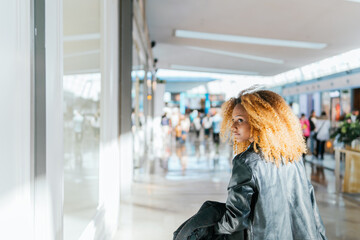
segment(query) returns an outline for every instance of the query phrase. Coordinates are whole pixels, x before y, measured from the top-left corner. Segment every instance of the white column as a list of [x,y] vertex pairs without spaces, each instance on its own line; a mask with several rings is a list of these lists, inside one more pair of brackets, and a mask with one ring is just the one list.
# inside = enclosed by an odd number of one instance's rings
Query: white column
[[[121,0],[120,23],[120,34],[119,32],[120,40],[120,61],[119,65],[120,69],[120,88],[119,105],[120,111],[119,113],[120,119],[119,123],[120,131],[120,185],[121,197],[122,199],[131,194],[130,193],[133,176],[133,139],[131,129],[131,114],[132,110],[131,97],[132,79],[131,81],[132,59],[132,40],[133,6],[133,2],[130,0]],[[144,98],[146,98],[146,92],[144,92]],[[146,86],[146,80],[143,82]],[[146,79],[145,75],[144,79]]]
[[[96,221],[95,226],[96,228],[100,227],[105,232],[101,238],[106,239],[112,236],[117,229],[119,209],[120,193],[120,165],[119,160],[120,156],[119,147],[119,126],[118,124],[119,118],[119,44],[118,31],[119,27],[118,23],[119,19],[119,1],[115,0],[102,0],[101,3],[101,45],[101,72],[102,76],[101,95],[101,124],[100,153],[99,176],[99,206],[103,211],[103,218],[101,224]],[[90,239],[85,237],[82,239]]]

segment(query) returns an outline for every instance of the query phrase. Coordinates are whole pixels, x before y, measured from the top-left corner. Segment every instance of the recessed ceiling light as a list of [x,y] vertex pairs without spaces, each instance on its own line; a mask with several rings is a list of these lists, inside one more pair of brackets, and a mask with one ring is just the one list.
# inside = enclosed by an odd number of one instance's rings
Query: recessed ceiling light
[[266,45],[271,46],[290,47],[297,48],[318,49],[322,49],[328,45],[324,43],[317,43],[297,41],[281,40],[278,39],[260,38],[244,36],[231,35],[221,34],[208,33],[192,31],[182,30],[175,30],[175,36],[178,37],[197,39],[210,40],[228,42],[243,43],[247,44]]
[[234,74],[245,75],[257,75],[258,73],[256,72],[242,71],[226,69],[210,68],[200,67],[192,66],[174,65],[172,63],[171,68],[173,69],[191,71],[205,72],[218,73]]
[[360,0],[346,0],[348,1],[358,3],[360,3]]
[[232,52],[225,51],[212,49],[206,48],[196,47],[188,46],[189,49],[197,50],[205,52],[211,53],[228,56],[246,59],[257,61],[272,63],[277,64],[283,64],[284,62],[284,61],[280,59],[276,59],[263,57],[245,54],[236,53]]

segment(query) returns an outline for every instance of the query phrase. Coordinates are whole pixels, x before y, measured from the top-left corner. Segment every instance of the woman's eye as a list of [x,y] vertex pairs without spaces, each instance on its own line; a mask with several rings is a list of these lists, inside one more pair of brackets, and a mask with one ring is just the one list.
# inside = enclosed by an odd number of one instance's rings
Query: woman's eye
[[238,122],[243,122],[243,119],[238,119]]

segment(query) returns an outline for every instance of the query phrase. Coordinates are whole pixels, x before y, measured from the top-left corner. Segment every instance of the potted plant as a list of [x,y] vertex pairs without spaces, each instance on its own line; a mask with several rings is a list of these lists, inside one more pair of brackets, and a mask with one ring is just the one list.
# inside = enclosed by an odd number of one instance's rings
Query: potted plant
[[331,136],[331,138],[335,138],[339,142],[344,143],[346,148],[356,148],[353,146],[351,146],[354,140],[357,141],[360,136],[360,122],[357,120],[351,118],[351,114],[347,114],[344,120]]

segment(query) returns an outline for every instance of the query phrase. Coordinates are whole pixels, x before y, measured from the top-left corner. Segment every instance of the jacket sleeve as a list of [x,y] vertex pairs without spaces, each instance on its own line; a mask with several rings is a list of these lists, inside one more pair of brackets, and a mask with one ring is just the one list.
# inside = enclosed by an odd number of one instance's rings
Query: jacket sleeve
[[308,183],[310,196],[312,206],[315,219],[316,225],[316,227],[321,237],[321,239],[326,240],[325,229],[320,215],[318,207],[316,201],[315,196],[314,189],[312,185],[308,179]]
[[226,203],[226,209],[225,213],[219,222],[215,226],[215,234],[231,234],[238,231],[248,228],[250,221],[251,203],[255,190],[255,182],[252,173],[250,169],[244,162],[234,165],[228,189],[228,195]]

